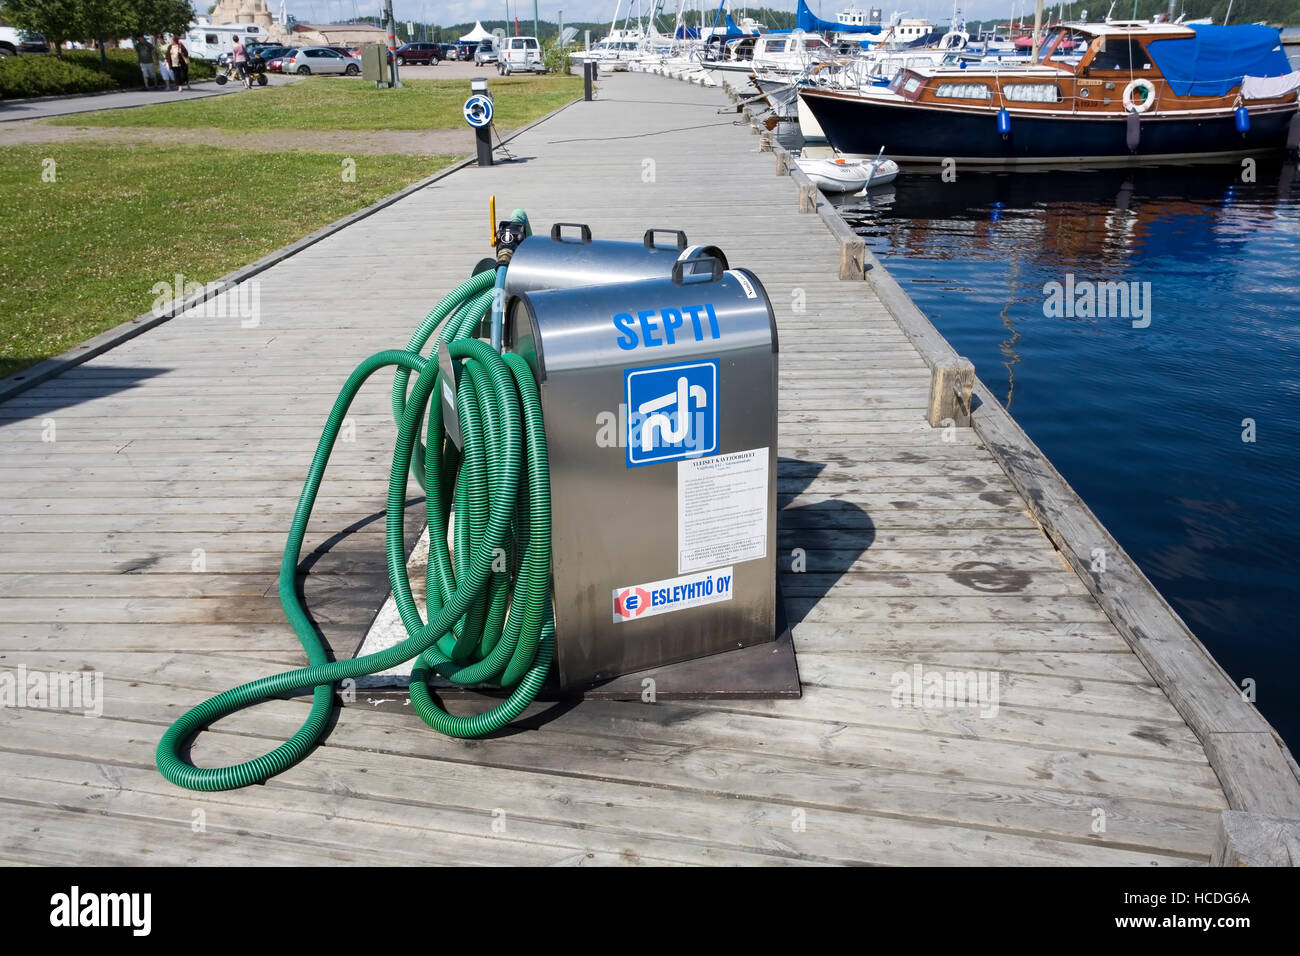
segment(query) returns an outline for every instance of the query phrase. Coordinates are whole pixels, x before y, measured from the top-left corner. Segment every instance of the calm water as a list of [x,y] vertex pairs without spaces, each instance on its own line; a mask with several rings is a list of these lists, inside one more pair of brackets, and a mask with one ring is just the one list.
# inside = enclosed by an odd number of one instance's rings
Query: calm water
[[[906,175],[869,198],[843,200],[845,214],[902,285],[1036,442],[1238,683],[1254,679],[1258,706],[1294,749],[1300,751],[1300,626],[1297,622],[1300,570],[1300,185],[1295,166],[1260,162],[1255,183],[1243,183],[1240,165],[1041,173],[960,173],[953,184],[926,175]],[[1134,328],[1135,317],[1046,316],[1044,284],[1086,280],[1150,284],[1149,327]],[[1243,419],[1254,420],[1255,441],[1243,441]]]

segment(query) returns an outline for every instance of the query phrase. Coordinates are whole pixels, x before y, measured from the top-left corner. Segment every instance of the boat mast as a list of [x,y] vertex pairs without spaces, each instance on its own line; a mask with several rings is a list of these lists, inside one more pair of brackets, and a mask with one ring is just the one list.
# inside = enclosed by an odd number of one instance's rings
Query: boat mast
[[1038,58],[1041,35],[1041,31],[1043,8],[1043,0],[1036,0],[1035,11],[1033,37],[1032,35],[1031,60],[1036,63]]
[[617,21],[617,17],[621,7],[621,0],[616,0],[616,6],[609,30],[610,35],[613,36]]

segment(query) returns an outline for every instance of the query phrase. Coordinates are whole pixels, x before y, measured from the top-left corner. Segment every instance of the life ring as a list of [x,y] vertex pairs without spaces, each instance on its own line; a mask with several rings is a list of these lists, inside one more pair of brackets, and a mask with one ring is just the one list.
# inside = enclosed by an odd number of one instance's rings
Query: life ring
[[[1144,78],[1139,78],[1130,82],[1123,91],[1122,101],[1126,112],[1145,113],[1155,105],[1156,89],[1153,83]],[[1144,90],[1145,96],[1141,103],[1134,102],[1133,95],[1139,89]]]

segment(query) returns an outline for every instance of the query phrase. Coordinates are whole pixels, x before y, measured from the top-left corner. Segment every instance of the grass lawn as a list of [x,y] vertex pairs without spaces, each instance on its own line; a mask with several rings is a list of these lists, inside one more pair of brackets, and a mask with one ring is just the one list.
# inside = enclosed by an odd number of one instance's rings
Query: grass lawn
[[[397,155],[356,155],[355,183],[342,181],[342,155],[305,152],[264,152],[215,148],[49,144],[0,147],[0,197],[6,225],[0,232],[0,376],[5,376],[69,348],[152,307],[152,285],[182,272],[186,280],[205,283],[442,168],[456,158]],[[42,181],[44,159],[56,161],[57,181]],[[159,107],[112,113],[118,121]],[[219,97],[244,103],[257,97]]]
[[[462,128],[466,125],[462,109],[468,94],[465,80],[405,80],[401,89],[376,89],[359,80],[333,77],[310,77],[288,85],[256,90],[253,95],[236,95],[118,110],[76,114],[49,121],[57,124],[78,126],[213,127],[230,131],[257,131],[275,129],[316,130],[417,130]],[[490,83],[495,99],[495,124],[507,128],[522,126],[569,102],[581,93],[582,78],[568,75],[494,77]]]

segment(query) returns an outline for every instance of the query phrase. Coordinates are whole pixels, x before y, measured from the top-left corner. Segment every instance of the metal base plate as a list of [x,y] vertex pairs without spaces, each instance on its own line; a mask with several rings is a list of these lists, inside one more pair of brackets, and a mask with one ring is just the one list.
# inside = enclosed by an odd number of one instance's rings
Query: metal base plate
[[[653,680],[654,699],[661,701],[704,699],[791,699],[801,697],[801,692],[791,630],[787,623],[783,597],[778,583],[777,590],[777,638],[773,640],[705,657],[639,671],[587,686],[560,689],[554,675],[537,695],[540,701],[585,699],[641,701],[651,686],[644,683],[647,679]],[[356,703],[373,706],[385,700],[405,701],[407,677],[393,676],[381,685],[373,684],[375,677],[358,687]],[[438,697],[449,700],[473,698],[502,698],[508,695],[497,689],[462,687],[437,678],[429,684]]]

